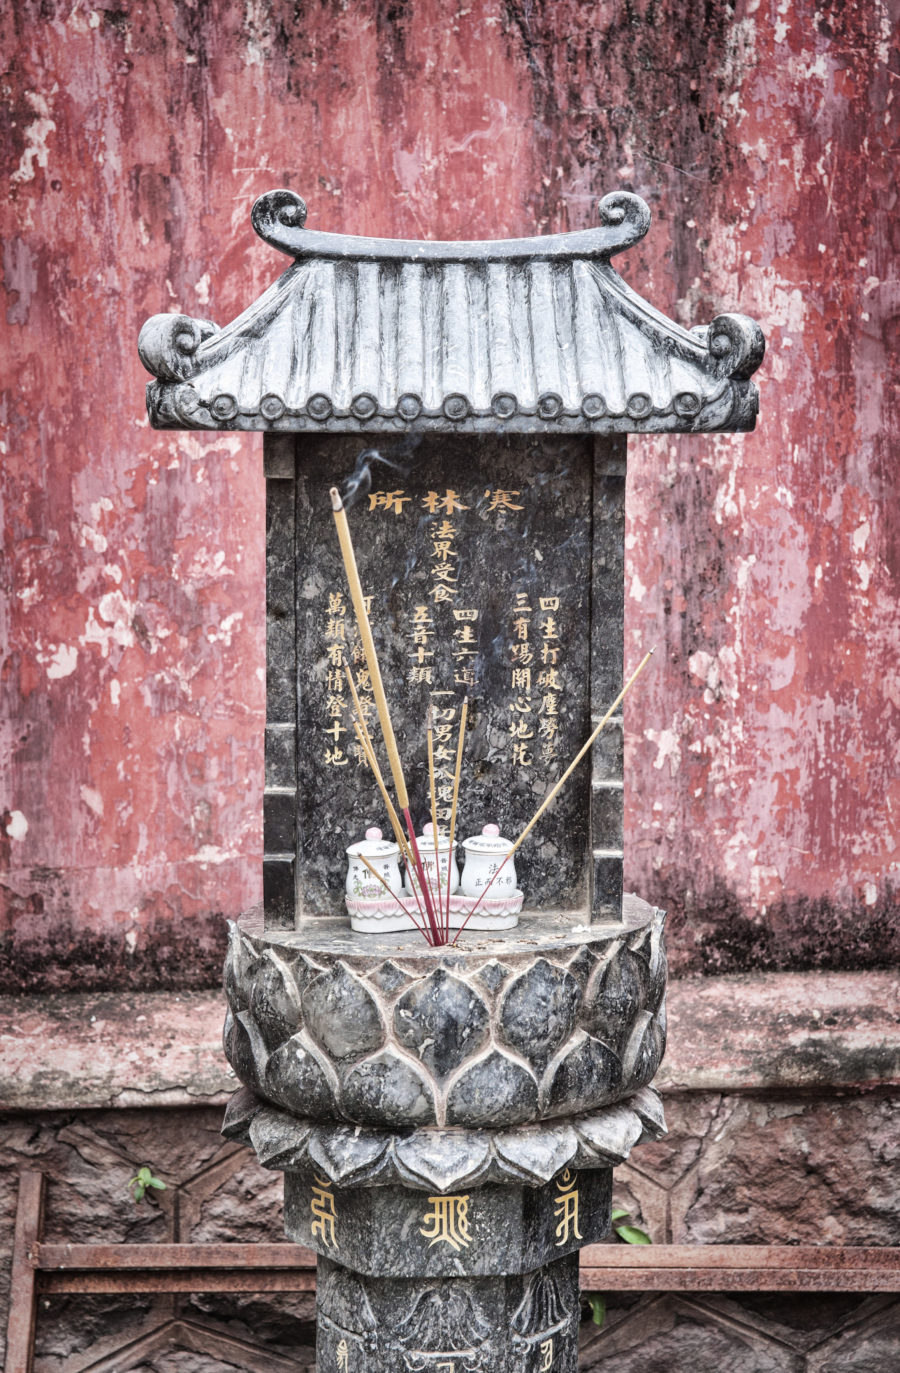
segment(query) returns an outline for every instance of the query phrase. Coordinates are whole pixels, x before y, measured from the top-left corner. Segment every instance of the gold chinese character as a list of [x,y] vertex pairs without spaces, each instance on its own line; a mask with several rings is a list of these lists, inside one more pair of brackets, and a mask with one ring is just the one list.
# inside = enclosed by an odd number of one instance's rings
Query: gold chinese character
[[548,689],[561,690],[562,684],[559,678],[558,672],[555,668],[551,667],[541,671],[538,676],[538,686]]
[[456,593],[450,590],[446,585],[439,584],[434,586],[429,594],[433,599],[435,604],[449,602],[453,600]]
[[519,644],[515,644],[511,646],[511,658],[513,662],[518,662],[524,665],[531,663],[534,659],[534,655],[527,642]]
[[541,597],[539,601],[541,611],[558,611],[560,604],[560,597]]
[[453,614],[455,619],[460,622],[467,621],[474,622],[478,617],[479,613],[478,609],[454,609]]
[[442,564],[432,568],[432,577],[436,582],[439,581],[453,584],[458,580],[453,574],[455,569],[447,565]]
[[414,607],[413,624],[415,626],[432,624],[433,622],[430,612],[430,608],[426,605],[418,605]]
[[414,684],[433,684],[433,669],[432,665],[418,666],[414,665],[410,671],[410,681]]
[[345,766],[349,764],[349,759],[344,753],[343,749],[339,747],[326,748],[324,763],[329,766]]
[[343,615],[347,612],[342,592],[329,592],[329,598],[328,611],[329,615]]
[[513,623],[513,630],[517,638],[523,642],[528,640],[529,632],[529,621],[524,618],[518,618]]
[[554,647],[545,642],[542,646],[541,657],[542,663],[555,665],[558,661],[558,657],[560,651],[558,647]]
[[349,1373],[349,1350],[346,1339],[342,1338],[337,1347],[337,1363],[338,1373]]
[[557,627],[555,618],[551,615],[547,615],[541,622],[541,627],[543,631],[543,637],[545,640],[558,639]]
[[525,507],[513,503],[511,497],[521,495],[519,490],[487,489],[485,493],[485,499],[490,499],[491,503],[488,509],[488,513],[500,508],[512,510],[521,510]]
[[521,742],[513,743],[511,760],[513,764],[527,768],[533,766],[533,759],[527,752],[526,744]]
[[476,642],[472,625],[468,623],[463,623],[461,627],[454,632],[454,639],[461,644],[471,644]]
[[558,1222],[555,1233],[557,1238],[555,1247],[560,1247],[569,1241],[570,1230],[576,1239],[583,1238],[578,1227],[579,1213],[579,1196],[576,1184],[577,1178],[567,1167],[556,1181],[557,1193],[555,1212]]
[[526,667],[513,670],[511,684],[513,690],[520,691],[530,692],[531,688],[531,669]]
[[433,541],[433,558],[442,562],[446,562],[450,557],[456,556],[451,541]]
[[431,535],[432,539],[451,540],[455,537],[457,530],[450,521],[444,519],[436,530],[431,531]]
[[327,646],[327,652],[330,663],[335,667],[340,668],[344,664],[343,650],[340,643],[332,643]]
[[532,613],[532,607],[527,603],[529,598],[525,592],[516,593],[516,611],[524,613]]
[[510,726],[509,731],[511,738],[530,739],[534,737],[534,731],[528,729],[528,722],[524,719],[513,720]]
[[454,683],[467,686],[475,686],[475,674],[474,667],[460,666],[455,673],[454,678]]
[[420,1228],[420,1232],[429,1242],[429,1248],[439,1242],[445,1242],[457,1251],[473,1242],[469,1231],[468,1212],[469,1195],[467,1195],[433,1196],[428,1198],[432,1210],[423,1217],[423,1221],[432,1228]]
[[340,735],[347,732],[345,727],[340,724],[340,718],[334,718],[329,725],[323,732],[330,737],[333,737],[336,744],[339,743]]
[[436,493],[430,490],[422,500],[422,504],[429,512],[433,514],[442,509],[448,514],[452,514],[458,510],[465,510],[470,508],[457,499],[457,493],[453,490],[447,489],[443,498]]
[[326,632],[326,638],[333,640],[345,640],[346,620],[339,618],[332,618],[327,621]]
[[554,1348],[554,1340],[551,1338],[539,1344],[539,1352],[541,1356],[541,1362],[539,1365],[539,1373],[547,1373],[552,1368]]
[[326,714],[331,717],[338,716],[342,716],[346,706],[346,701],[343,697],[333,694],[329,694],[326,700]]
[[392,510],[398,514],[402,513],[402,505],[413,498],[405,495],[402,489],[397,491],[389,492],[382,491],[370,493],[369,498],[370,503],[369,508],[370,512],[380,508],[388,512]]
[[427,644],[428,639],[433,636],[434,631],[424,626],[418,626],[413,629],[412,640],[414,644]]
[[329,1183],[315,1175],[310,1206],[311,1214],[315,1217],[311,1225],[311,1235],[319,1236],[326,1247],[337,1248],[335,1229],[336,1214],[334,1196]]

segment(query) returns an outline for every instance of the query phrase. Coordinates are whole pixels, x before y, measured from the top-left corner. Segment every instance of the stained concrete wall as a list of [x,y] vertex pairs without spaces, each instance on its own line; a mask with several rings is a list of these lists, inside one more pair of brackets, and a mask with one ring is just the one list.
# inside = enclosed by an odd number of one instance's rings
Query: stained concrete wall
[[900,530],[894,475],[897,439],[896,376],[888,364],[898,336],[897,195],[889,159],[896,142],[898,0],[577,3],[573,0],[477,0],[459,8],[435,0],[114,4],[22,0],[4,8],[3,264],[7,329],[2,338],[4,550],[2,843],[4,984],[13,987],[210,985],[217,977],[219,912],[233,915],[260,895],[263,686],[263,505],[260,439],[149,432],[134,339],[147,314],[171,307],[226,323],[280,272],[283,260],[253,237],[248,215],[256,194],[282,184],[304,193],[317,228],[404,236],[499,236],[585,227],[600,193],[625,186],[649,200],[655,222],[645,243],[618,262],[638,291],[685,324],[736,307],[760,319],[769,337],[757,434],[631,442],[627,657],[659,640],[658,667],[629,707],[627,883],[672,911],[674,964],[680,970],[882,965],[897,954],[898,683]]

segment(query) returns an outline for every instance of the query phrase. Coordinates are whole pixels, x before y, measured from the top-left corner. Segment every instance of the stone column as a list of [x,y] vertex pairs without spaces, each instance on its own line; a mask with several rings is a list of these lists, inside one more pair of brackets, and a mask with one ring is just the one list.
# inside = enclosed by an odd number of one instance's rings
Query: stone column
[[343,922],[319,919],[294,932],[234,927],[224,975],[230,1010],[225,1029],[226,1053],[245,1086],[228,1107],[224,1133],[252,1143],[262,1164],[285,1172],[285,1232],[318,1254],[318,1368],[346,1373],[501,1370],[574,1371],[577,1365],[578,1250],[610,1232],[612,1168],[642,1139],[665,1130],[659,1098],[648,1086],[665,1048],[665,966],[661,912],[627,897],[622,923],[573,927],[570,917],[532,916],[506,938],[466,936],[458,949],[434,949],[404,936],[355,937]]

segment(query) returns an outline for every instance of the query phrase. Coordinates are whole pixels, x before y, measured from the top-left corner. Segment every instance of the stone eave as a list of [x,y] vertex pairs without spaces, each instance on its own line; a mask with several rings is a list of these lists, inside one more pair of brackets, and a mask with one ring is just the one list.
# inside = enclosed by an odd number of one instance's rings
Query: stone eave
[[151,423],[160,428],[373,433],[411,429],[456,432],[723,432],[753,429],[759,396],[750,378],[762,360],[764,343],[760,327],[744,316],[728,313],[689,331],[667,318],[632,291],[610,265],[610,258],[642,238],[650,222],[649,208],[638,197],[622,192],[600,201],[600,228],[573,233],[499,242],[446,243],[382,240],[306,231],[306,206],[292,191],[274,191],[256,201],[252,223],[266,241],[294,258],[292,266],[252,305],[226,328],[182,315],[154,315],[140,332],[139,355],[155,377],[147,392]]

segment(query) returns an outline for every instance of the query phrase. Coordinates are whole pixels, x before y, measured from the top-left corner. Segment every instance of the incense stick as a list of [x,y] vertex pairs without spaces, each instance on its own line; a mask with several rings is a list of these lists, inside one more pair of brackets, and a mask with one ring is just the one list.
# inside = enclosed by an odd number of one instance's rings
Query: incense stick
[[378,714],[400,810],[405,812],[409,806],[409,799],[380,670],[345,510],[338,489],[332,486],[330,493],[334,518],[352,602],[363,646]]
[[458,796],[468,708],[468,694],[463,701],[460,723],[453,787],[449,842],[446,908],[446,923],[445,928],[447,940],[449,939],[450,921],[451,879],[453,859]]
[[458,930],[453,942],[455,944],[491,886],[507,862],[511,859],[544,812],[552,802],[572,773],[588,751],[649,661],[655,651],[655,646],[644,657],[586,742],[536,811],[494,873]]
[[428,933],[425,926],[419,923],[412,911],[407,908],[383,877],[363,855],[359,854],[358,856],[366,867],[385,888],[418,930],[428,941]]
[[415,869],[420,881],[423,902],[435,943],[442,943],[434,912],[430,892],[427,886],[415,836],[415,828],[409,811],[409,799],[382,679],[345,510],[338,489],[332,486],[330,492],[333,514],[352,602],[370,676],[370,680],[397,796],[398,806],[404,817]]
[[411,862],[411,854],[400,824],[399,818],[385,786],[377,760],[372,739],[364,718],[360,701],[349,666],[345,664],[345,673],[353,701],[356,718],[354,724],[369,765],[372,770],[386,806],[395,837],[405,860],[408,856]]
[[[383,780],[370,738],[363,722],[357,719],[354,723],[354,727],[368,764],[374,776],[386,807],[398,847],[409,869],[412,870],[412,857],[401,826]],[[420,915],[425,918],[415,882],[411,883],[413,895]],[[429,943],[430,941],[427,931],[423,930]]]
[[432,833],[435,863],[435,887],[437,898],[437,907],[443,929],[444,924],[443,913],[440,896],[441,890],[439,858],[439,838],[437,822],[433,734],[433,707],[429,704],[426,720],[426,731],[431,815],[432,819]]

